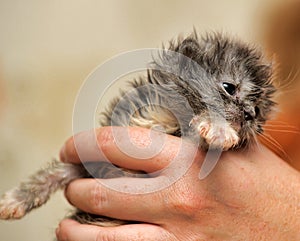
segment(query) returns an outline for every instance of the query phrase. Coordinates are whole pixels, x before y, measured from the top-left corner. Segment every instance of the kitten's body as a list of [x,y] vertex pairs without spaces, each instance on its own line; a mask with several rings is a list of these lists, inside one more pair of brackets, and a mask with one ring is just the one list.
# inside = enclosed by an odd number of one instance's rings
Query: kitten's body
[[[271,82],[271,71],[270,66],[264,63],[261,54],[251,47],[238,41],[231,40],[221,35],[215,34],[199,39],[195,33],[188,37],[171,43],[169,50],[180,54],[170,55],[166,52],[153,62],[146,78],[132,82],[133,92],[128,96],[122,93],[122,98],[113,101],[110,107],[104,114],[100,124],[104,126],[110,125],[123,126],[138,126],[149,128],[159,125],[169,134],[192,139],[196,136],[200,136],[200,148],[205,149],[209,146],[225,150],[245,147],[255,139],[255,135],[262,132],[263,125],[267,119],[274,105],[271,98],[275,91],[274,87]],[[41,170],[32,176],[27,182],[23,182],[20,186],[6,193],[0,203],[0,219],[13,219],[20,218],[31,210],[44,204],[57,189],[63,188],[72,180],[84,177],[110,178],[124,175],[135,176],[135,173],[124,172],[120,169],[113,169],[109,163],[101,162],[92,164],[96,172],[92,175],[81,165],[64,164],[58,161],[54,161],[46,168]],[[88,214],[78,210],[71,218],[83,223],[91,223],[104,226],[121,225],[123,221]],[[220,123],[212,119],[212,113],[225,119],[225,123]],[[223,103],[214,101],[220,97]]]

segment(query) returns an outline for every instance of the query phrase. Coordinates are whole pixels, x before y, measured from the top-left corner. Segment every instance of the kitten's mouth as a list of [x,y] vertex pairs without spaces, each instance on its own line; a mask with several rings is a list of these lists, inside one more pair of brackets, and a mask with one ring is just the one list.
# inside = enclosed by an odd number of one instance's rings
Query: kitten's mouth
[[240,122],[233,122],[229,125],[238,133],[241,129],[242,127],[242,123]]

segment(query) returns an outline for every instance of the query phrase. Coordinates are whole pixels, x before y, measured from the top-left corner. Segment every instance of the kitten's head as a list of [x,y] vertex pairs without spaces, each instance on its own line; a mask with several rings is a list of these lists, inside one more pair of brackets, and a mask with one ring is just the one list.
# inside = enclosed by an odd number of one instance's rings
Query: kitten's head
[[[226,37],[220,34],[209,35],[203,38],[199,39],[195,33],[191,36],[171,44],[170,50],[180,53],[193,60],[189,61],[183,60],[178,62],[180,73],[185,78],[173,78],[171,82],[175,83],[177,90],[186,97],[195,114],[191,122],[192,125],[209,144],[215,144],[217,147],[219,143],[214,141],[220,135],[232,142],[223,147],[223,149],[237,148],[246,145],[252,140],[255,134],[262,133],[264,124],[269,117],[275,104],[272,99],[275,89],[271,80],[271,66],[265,63],[261,53],[255,48],[243,43]],[[227,121],[223,126],[213,124],[210,115],[213,111],[218,114]]]

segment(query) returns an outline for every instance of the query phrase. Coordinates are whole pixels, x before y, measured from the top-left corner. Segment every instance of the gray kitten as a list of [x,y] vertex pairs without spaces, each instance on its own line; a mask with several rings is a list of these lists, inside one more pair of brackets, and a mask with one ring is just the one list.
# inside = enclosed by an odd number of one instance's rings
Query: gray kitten
[[[272,98],[275,92],[271,79],[272,71],[270,65],[264,62],[262,54],[253,47],[239,41],[231,39],[221,34],[209,34],[201,38],[194,32],[190,36],[170,42],[168,51],[164,51],[157,57],[152,62],[147,73],[147,77],[132,81],[133,90],[130,95],[122,94],[120,98],[113,101],[100,120],[102,126],[138,126],[149,128],[159,125],[169,134],[194,140],[200,137],[199,147],[205,150],[209,147],[225,150],[243,148],[256,141],[256,135],[263,133],[263,125],[269,117],[275,104]],[[39,170],[26,181],[21,183],[18,187],[7,192],[0,201],[0,219],[17,219],[22,217],[30,211],[46,203],[52,193],[63,188],[74,179],[91,177],[102,178],[110,178],[124,176],[137,176],[134,172],[118,168],[106,162],[90,163],[88,172],[83,165],[64,164],[58,161],[52,161],[47,168]],[[89,223],[104,226],[112,226],[127,223],[126,221],[113,219],[86,213],[77,209],[71,217],[82,223]],[[218,121],[219,117],[225,121]]]

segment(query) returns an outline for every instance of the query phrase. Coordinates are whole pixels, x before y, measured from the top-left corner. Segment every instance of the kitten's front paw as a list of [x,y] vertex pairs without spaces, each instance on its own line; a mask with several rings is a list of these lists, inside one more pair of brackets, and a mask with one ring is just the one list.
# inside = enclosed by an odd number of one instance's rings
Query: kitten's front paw
[[15,189],[5,193],[0,201],[0,219],[19,219],[23,217],[26,213],[26,206],[24,202],[18,201],[15,194],[16,194],[17,190]]
[[236,131],[228,124],[226,123],[211,123],[206,121],[202,121],[197,127],[199,134],[202,138],[204,138],[207,143],[208,144],[214,148],[220,148],[225,151],[237,145],[239,141],[239,138]]

